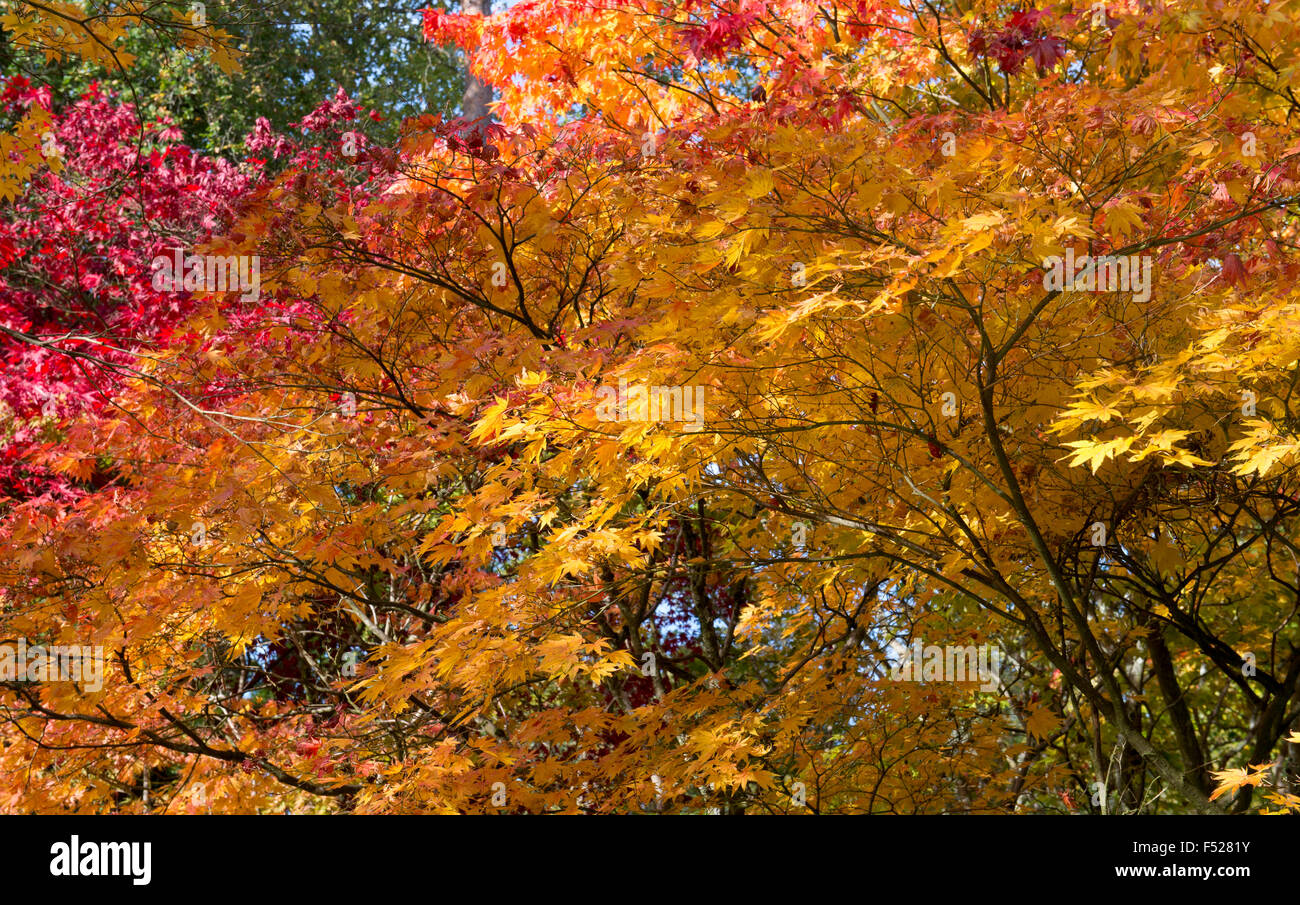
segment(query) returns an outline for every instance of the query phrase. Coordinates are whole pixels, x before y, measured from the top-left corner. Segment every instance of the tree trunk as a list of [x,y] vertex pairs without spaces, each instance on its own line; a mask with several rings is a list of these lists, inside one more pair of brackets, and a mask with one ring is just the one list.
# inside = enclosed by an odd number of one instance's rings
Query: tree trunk
[[[465,88],[462,100],[462,115],[465,120],[484,123],[490,121],[489,103],[492,99],[492,93],[489,87],[471,74],[467,64],[465,74]],[[485,16],[491,14],[491,0],[463,0],[463,12],[467,14],[477,12]]]

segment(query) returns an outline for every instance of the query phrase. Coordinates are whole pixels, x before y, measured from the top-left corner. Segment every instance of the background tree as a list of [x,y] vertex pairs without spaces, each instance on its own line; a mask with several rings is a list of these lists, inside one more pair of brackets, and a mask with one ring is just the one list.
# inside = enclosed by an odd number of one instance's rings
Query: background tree
[[[450,112],[463,92],[459,63],[448,51],[422,40],[419,7],[377,0],[350,0],[246,2],[226,2],[154,4],[188,21],[199,15],[205,23],[228,34],[227,45],[240,52],[240,69],[228,72],[213,63],[208,52],[179,46],[145,24],[128,29],[120,44],[133,58],[129,70],[76,55],[48,61],[39,48],[7,47],[0,33],[0,59],[6,72],[23,74],[36,84],[50,85],[56,105],[77,99],[93,82],[135,104],[146,119],[165,117],[174,122],[194,147],[215,154],[241,155],[243,139],[263,117],[277,130],[286,129],[340,87],[363,106],[378,112],[383,119],[370,130],[385,141],[395,140],[402,118],[433,111]],[[87,14],[122,6],[117,3],[84,3]]]

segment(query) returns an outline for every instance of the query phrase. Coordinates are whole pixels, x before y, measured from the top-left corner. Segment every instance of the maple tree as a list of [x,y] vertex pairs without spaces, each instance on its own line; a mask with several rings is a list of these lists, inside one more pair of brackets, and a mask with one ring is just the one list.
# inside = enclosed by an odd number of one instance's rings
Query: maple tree
[[179,52],[207,49],[218,63],[230,69],[236,64],[220,33],[195,16],[130,2],[89,10],[73,4],[20,4],[5,11],[0,47],[6,77],[0,80],[0,116],[7,131],[0,135],[0,229],[0,343],[5,359],[0,375],[0,490],[5,498],[72,497],[95,483],[79,485],[27,460],[33,444],[57,438],[59,421],[82,410],[109,405],[119,378],[142,348],[162,339],[189,310],[188,298],[152,290],[150,263],[158,253],[211,232],[226,221],[251,175],[224,160],[198,155],[179,142],[180,133],[166,116],[143,121],[135,107],[91,81],[81,98],[58,108],[52,89],[10,71],[18,56],[58,63],[73,60],[121,73],[130,67],[134,58],[121,45],[130,28],[167,36]]
[[64,478],[25,462],[32,444],[56,438],[60,422],[78,411],[109,405],[122,373],[129,373],[141,348],[160,343],[194,306],[188,296],[154,289],[151,263],[155,257],[214,231],[228,222],[256,167],[237,168],[225,160],[200,156],[178,142],[179,132],[167,122],[141,123],[133,107],[102,95],[96,88],[65,110],[52,113],[49,92],[15,76],[0,95],[0,105],[20,120],[33,105],[48,112],[41,141],[50,164],[31,175],[22,194],[0,212],[0,341],[5,363],[0,375],[0,406],[7,427],[0,440],[0,484],[7,496],[25,498],[48,492],[65,498],[79,491]]
[[[156,42],[189,52],[206,54],[216,66],[228,74],[238,69],[238,54],[227,32],[208,24],[204,4],[151,3],[127,0],[85,4],[70,2],[33,3],[24,0],[8,6],[0,16],[0,61],[5,65],[5,76],[22,75],[9,69],[16,58],[30,55],[51,63],[75,60],[103,68],[115,74],[127,72],[136,58],[126,47],[130,34],[144,31]],[[0,172],[0,200],[11,199],[19,193],[25,181],[43,165],[47,146],[43,139],[50,112],[46,104],[27,105],[27,114],[0,137],[0,157],[6,164]]]
[[[0,524],[6,636],[102,645],[109,659],[97,692],[66,683],[4,684],[3,806],[31,810],[260,810],[288,806],[372,812],[924,813],[1299,810],[1297,574],[1295,218],[1300,176],[1290,83],[1300,36],[1295,3],[1008,7],[991,3],[526,0],[492,16],[429,12],[425,37],[463,47],[475,78],[495,91],[494,124],[413,117],[397,145],[339,149],[362,111],[341,95],[305,119],[309,141],[260,130],[254,143],[283,159],[209,247],[262,260],[262,300],[249,307],[210,295],[117,386],[112,405],[85,412],[28,461],[78,478],[101,472],[102,488],[74,500],[22,500]],[[1001,650],[995,682],[897,680],[898,643]],[[632,387],[663,389],[659,418],[608,404]]]

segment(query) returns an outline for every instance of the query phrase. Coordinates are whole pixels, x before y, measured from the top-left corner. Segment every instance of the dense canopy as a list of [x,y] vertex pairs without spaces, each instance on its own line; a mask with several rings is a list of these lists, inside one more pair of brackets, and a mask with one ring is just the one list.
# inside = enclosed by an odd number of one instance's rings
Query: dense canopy
[[[94,386],[97,399],[22,426],[21,466],[61,477],[62,490],[8,487],[0,511],[0,637],[102,649],[103,682],[0,682],[0,808],[29,811],[242,812],[290,807],[363,812],[1092,813],[1300,810],[1300,454],[1297,205],[1300,200],[1300,7],[1292,0],[1007,4],[926,0],[523,0],[492,16],[429,11],[423,37],[464,49],[475,76],[496,91],[492,122],[413,116],[393,145],[367,139],[365,110],[341,92],[302,116],[298,135],[259,126],[217,221],[148,234],[187,254],[258,263],[260,295],[204,287],[170,292],[173,319],[87,360],[86,326],[29,314],[36,251],[14,259],[7,236],[34,196],[62,185],[38,144],[51,112],[32,102],[0,138],[0,324],[7,338]],[[13,41],[73,42],[34,7],[3,19]],[[118,38],[109,30],[67,51],[100,53]],[[221,46],[222,35],[185,25],[186,39]]]

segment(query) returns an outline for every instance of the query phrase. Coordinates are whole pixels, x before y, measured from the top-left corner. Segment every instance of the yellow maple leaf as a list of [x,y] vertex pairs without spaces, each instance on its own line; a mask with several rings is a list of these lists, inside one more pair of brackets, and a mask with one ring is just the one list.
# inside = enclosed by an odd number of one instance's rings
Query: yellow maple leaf
[[1213,771],[1212,776],[1219,784],[1211,794],[1209,799],[1212,801],[1226,794],[1234,793],[1244,786],[1259,786],[1265,777],[1262,771],[1252,773],[1247,768],[1228,768],[1221,771]]
[[1052,732],[1060,725],[1060,721],[1050,707],[1040,706],[1031,712],[1025,720],[1025,729],[1029,735],[1042,740],[1049,738]]
[[1137,438],[1129,436],[1103,441],[1086,440],[1082,441],[1074,441],[1064,444],[1074,450],[1073,457],[1068,464],[1072,467],[1076,466],[1086,461],[1094,474],[1108,460],[1131,447]]

